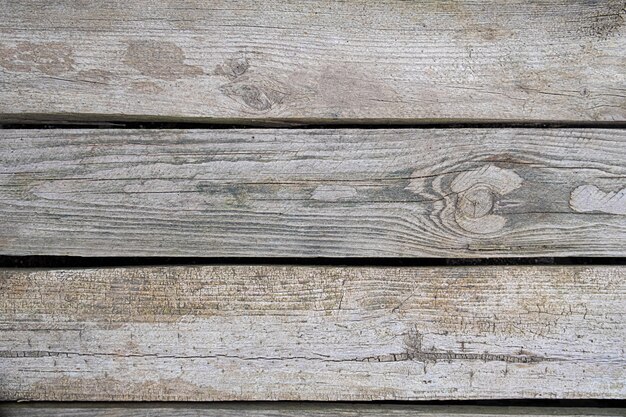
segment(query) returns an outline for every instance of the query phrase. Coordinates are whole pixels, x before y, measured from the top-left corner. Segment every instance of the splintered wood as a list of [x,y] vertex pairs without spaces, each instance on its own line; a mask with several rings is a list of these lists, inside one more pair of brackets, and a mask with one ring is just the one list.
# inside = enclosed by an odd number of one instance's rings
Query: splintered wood
[[262,266],[210,266],[63,270],[0,270],[0,375],[0,399],[9,400],[362,400],[538,398],[626,398],[626,308],[626,276],[622,267],[541,267],[365,268]]

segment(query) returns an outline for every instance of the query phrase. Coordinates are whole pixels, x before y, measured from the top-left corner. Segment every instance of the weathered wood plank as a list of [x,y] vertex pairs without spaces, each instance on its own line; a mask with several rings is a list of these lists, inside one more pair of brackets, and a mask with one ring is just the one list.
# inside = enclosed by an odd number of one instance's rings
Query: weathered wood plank
[[0,270],[0,400],[340,400],[461,399],[520,398],[626,398],[626,267],[555,267],[356,268],[267,266],[214,266],[76,270]]
[[45,417],[50,416],[79,417],[255,417],[281,417],[292,416],[315,417],[364,417],[368,416],[387,417],[538,417],[618,417],[626,416],[626,410],[615,408],[504,407],[396,405],[388,404],[340,404],[318,403],[263,403],[153,404],[126,403],[122,404],[82,403],[64,404],[51,403],[41,404],[30,404],[0,404],[0,414],[4,417]]
[[112,0],[93,0],[87,8],[73,0],[3,0],[0,15],[0,115],[5,121],[28,118],[135,120],[163,119],[221,121],[271,119],[287,121],[388,119],[405,120],[513,120],[626,121],[626,9],[624,0],[555,0],[528,4],[526,0],[472,1],[329,0],[309,1],[196,0],[174,1],[137,0],[123,4]]
[[214,256],[399,257],[624,256],[626,252],[626,130],[611,129],[480,129],[312,130],[249,129],[238,130],[0,130],[0,251],[9,255],[154,256]]

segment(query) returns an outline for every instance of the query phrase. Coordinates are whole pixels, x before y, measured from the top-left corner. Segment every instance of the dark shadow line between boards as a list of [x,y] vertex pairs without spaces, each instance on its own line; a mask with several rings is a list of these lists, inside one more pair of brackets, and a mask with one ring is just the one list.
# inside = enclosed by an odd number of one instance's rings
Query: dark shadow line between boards
[[387,258],[369,257],[365,258],[285,257],[146,257],[138,256],[116,257],[49,256],[45,255],[23,256],[14,256],[0,255],[0,268],[95,268],[118,267],[180,266],[221,265],[247,265],[304,266],[357,267],[448,267],[471,266],[521,266],[525,265],[558,266],[613,265],[626,265],[626,257],[544,257],[514,258]]
[[115,120],[78,120],[24,121],[20,123],[3,123],[0,117],[0,129],[26,130],[49,129],[157,129],[180,130],[190,129],[207,130],[220,130],[258,128],[285,129],[361,129],[365,130],[390,129],[482,129],[490,128],[513,129],[577,129],[590,128],[613,129],[626,129],[626,122],[545,121],[458,121],[453,120],[445,121],[385,120],[336,120],[302,121],[286,119],[234,120],[204,122],[200,121],[170,121],[136,120],[131,121]]
[[[226,401],[208,402],[198,401],[186,402],[182,401],[144,402],[131,402],[83,401],[73,402],[61,401],[57,402],[43,401],[21,401],[17,403],[12,401],[0,401],[0,416],[3,407],[14,406],[41,408],[109,408],[142,409],[176,408],[185,409],[218,408],[225,407],[234,409],[240,407],[250,409],[288,409],[302,405],[327,407],[342,406],[355,406],[363,408],[370,406],[413,406],[418,407],[422,406],[463,407],[467,406],[503,408],[508,407],[518,407],[541,408],[545,410],[533,410],[544,415],[546,410],[557,408],[626,408],[626,400],[618,399],[498,399],[496,400],[456,400],[396,401],[392,400],[354,401],[330,401],[326,402],[314,401]],[[533,412],[527,415],[533,416]]]

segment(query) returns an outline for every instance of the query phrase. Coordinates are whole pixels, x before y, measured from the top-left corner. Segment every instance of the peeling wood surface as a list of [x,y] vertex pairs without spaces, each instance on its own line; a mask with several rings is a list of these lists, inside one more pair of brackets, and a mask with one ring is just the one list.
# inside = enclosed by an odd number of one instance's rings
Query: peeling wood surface
[[86,7],[74,0],[3,0],[0,12],[0,110],[3,120],[36,119],[148,120],[155,119],[219,121],[252,120],[312,121],[397,119],[402,120],[523,120],[626,121],[626,3],[622,0],[557,0],[544,2],[510,1],[401,1],[397,0],[307,1],[169,1],[135,0],[121,6],[117,0],[94,0]]
[[64,270],[0,270],[0,398],[6,400],[238,400],[374,400],[535,398],[626,398],[626,308],[626,269],[620,266],[397,268],[258,266],[210,266]]
[[285,257],[418,257],[622,256],[626,255],[626,130],[614,129],[304,129],[234,129],[226,130],[2,130],[0,138],[0,253],[7,255]]
[[256,417],[284,417],[291,416],[314,417],[364,417],[368,416],[385,417],[517,417],[525,416],[534,417],[621,417],[626,415],[625,409],[610,408],[506,407],[456,406],[441,406],[370,404],[278,403],[270,404],[257,403],[213,404],[139,404],[135,403],[113,404],[70,404],[45,403],[41,404],[0,404],[0,414],[4,417],[51,417],[55,416],[74,417]]

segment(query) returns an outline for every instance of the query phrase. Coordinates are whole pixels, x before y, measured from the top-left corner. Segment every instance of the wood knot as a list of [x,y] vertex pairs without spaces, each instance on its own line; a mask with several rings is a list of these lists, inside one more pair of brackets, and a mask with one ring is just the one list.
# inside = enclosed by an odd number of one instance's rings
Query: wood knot
[[244,57],[239,57],[225,60],[223,64],[216,66],[215,71],[216,75],[224,76],[230,79],[234,79],[243,75],[248,69],[250,65],[248,59]]
[[468,190],[462,193],[458,196],[457,207],[457,212],[469,218],[480,218],[492,212],[494,201],[494,195],[491,189],[487,186],[479,185]]
[[454,208],[454,216],[457,224],[464,230],[478,234],[487,234],[497,232],[505,227],[506,219],[502,216],[493,213],[498,198],[515,190],[522,186],[522,179],[514,171],[500,168],[493,165],[488,165],[481,168],[464,172],[458,175],[451,183],[450,188],[457,196]]
[[257,67],[255,72],[250,70],[250,61],[244,56],[241,56],[233,58],[227,59],[221,64],[216,66],[214,74],[226,78],[230,81],[219,88],[222,94],[256,112],[265,112],[282,103],[285,98],[289,95],[289,89],[284,83],[277,81],[273,76],[263,75]]
[[283,99],[287,96],[287,93],[267,85],[268,86],[242,82],[238,82],[225,85],[220,88],[222,93],[234,100],[239,102],[256,111],[266,111],[271,109],[274,105],[282,103]]

